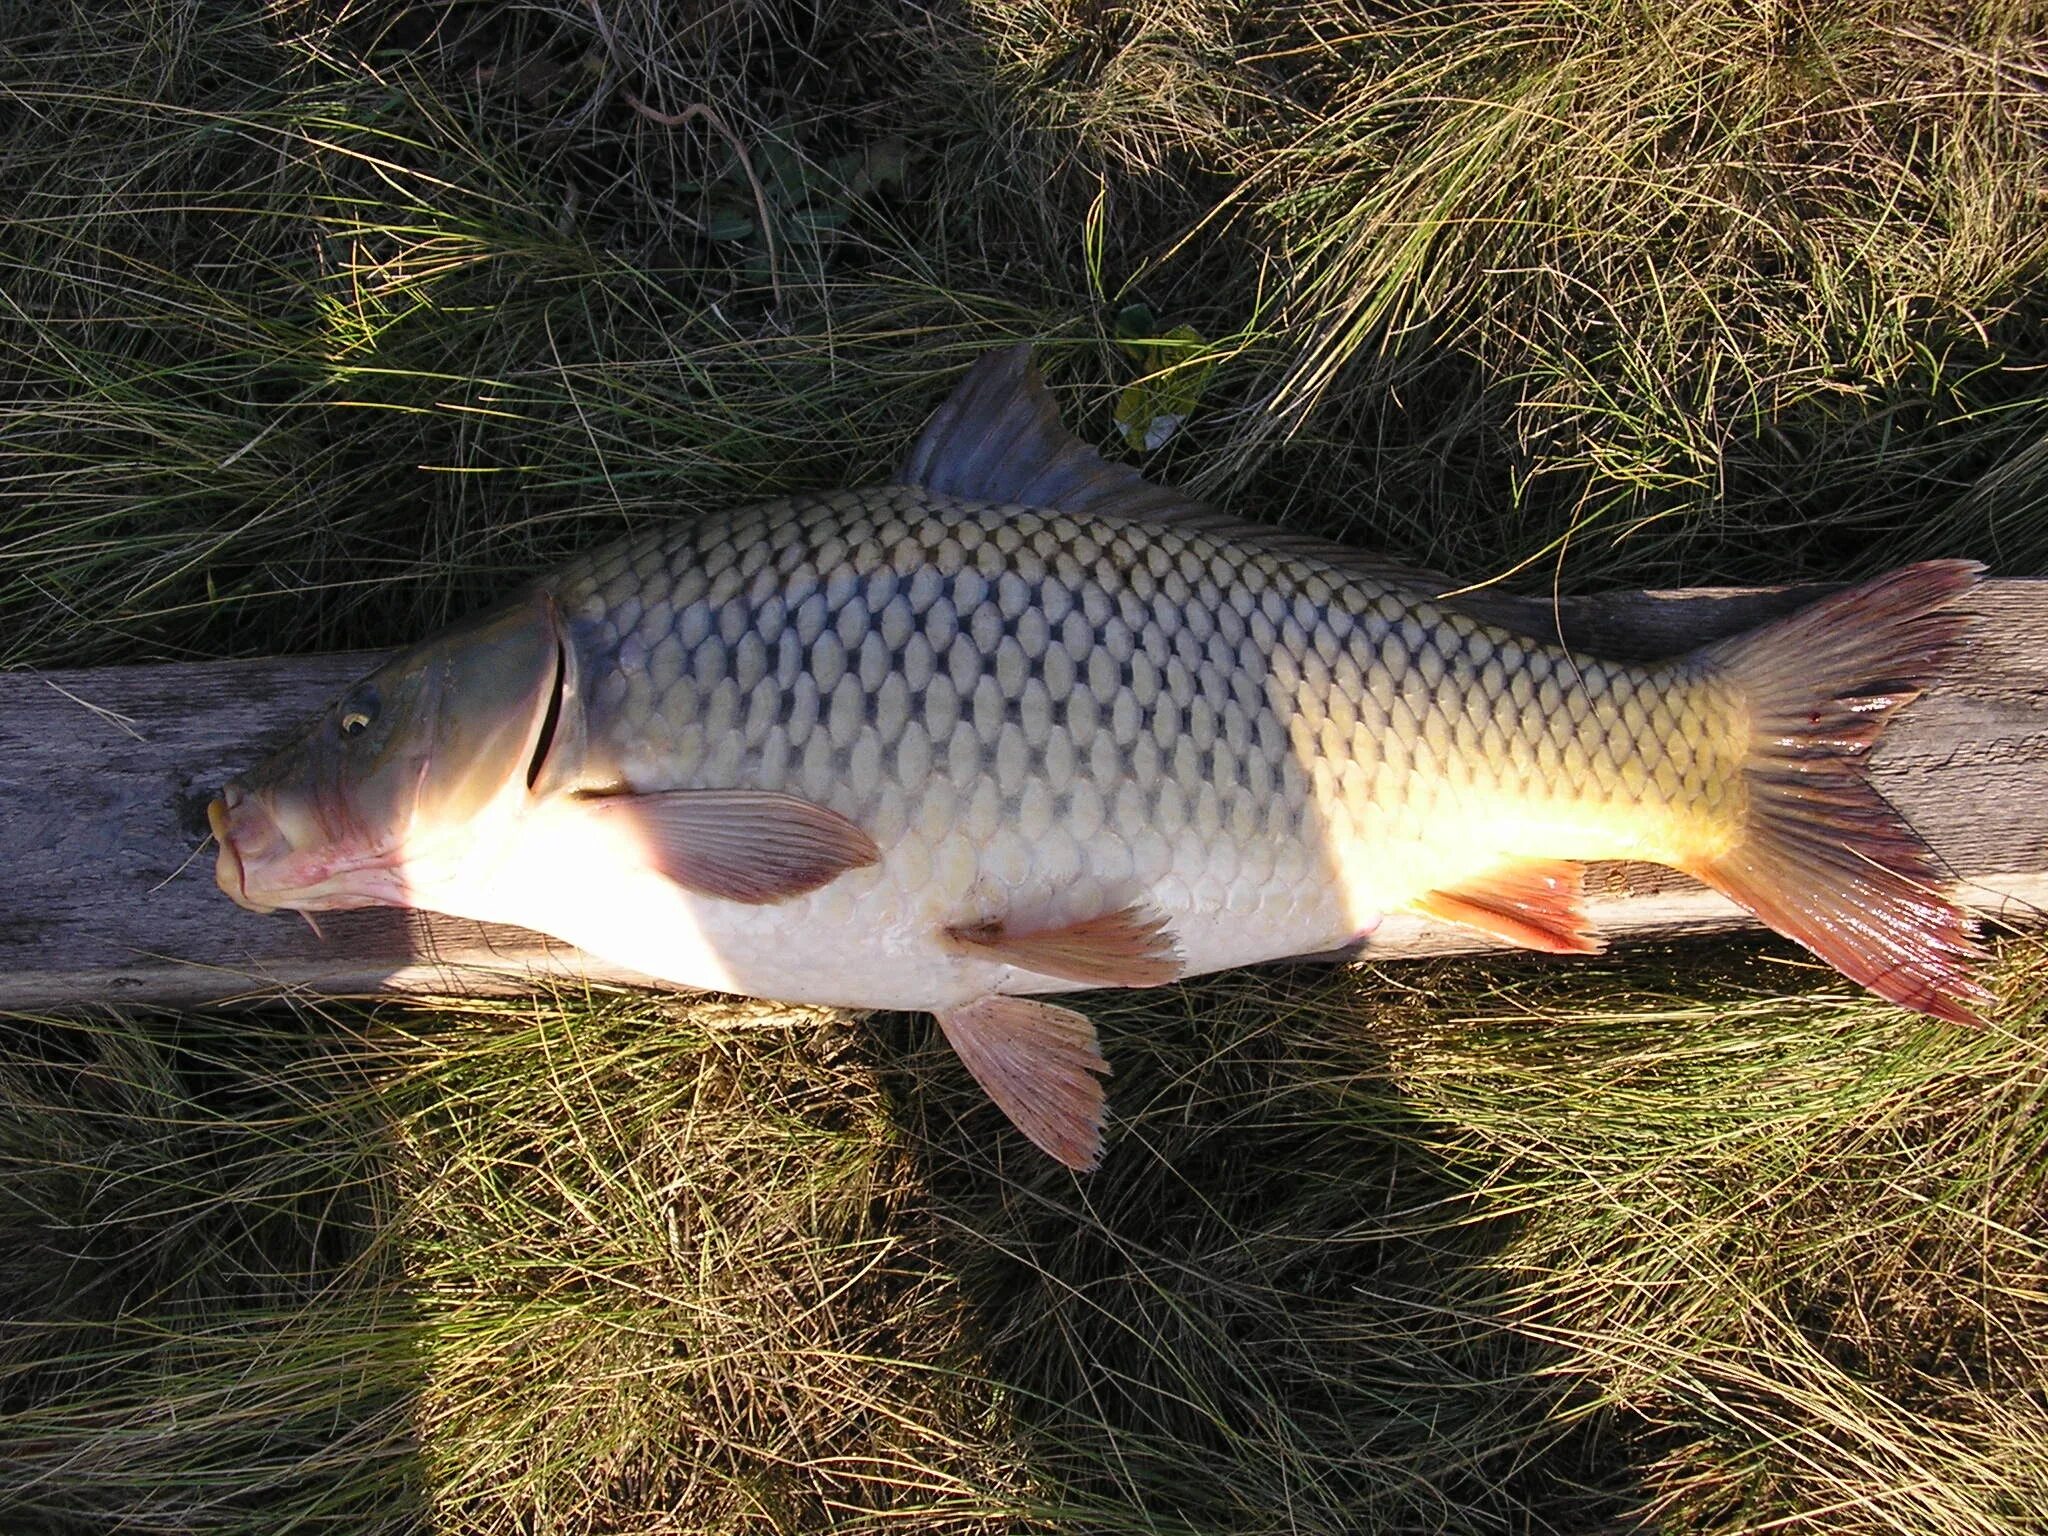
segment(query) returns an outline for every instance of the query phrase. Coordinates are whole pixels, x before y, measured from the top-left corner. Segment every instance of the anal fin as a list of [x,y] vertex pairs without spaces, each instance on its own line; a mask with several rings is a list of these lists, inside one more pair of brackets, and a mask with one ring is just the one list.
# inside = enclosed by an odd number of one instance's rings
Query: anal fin
[[1104,1094],[1100,1079],[1111,1071],[1099,1050],[1093,1022],[1076,1011],[1034,999],[993,994],[935,1014],[942,1031],[975,1080],[1021,1132],[1039,1148],[1072,1170],[1091,1171],[1100,1160]]
[[1583,903],[1584,864],[1567,860],[1523,860],[1511,862],[1451,889],[1430,892],[1412,904],[1418,911],[1437,919],[1477,929],[1516,946],[1553,954],[1592,953],[1604,947],[1593,931]]
[[947,927],[946,936],[957,949],[1041,975],[1088,986],[1145,987],[1169,984],[1184,973],[1183,959],[1162,915],[1149,907],[1133,904],[1091,918],[1055,927],[1021,931],[1003,920]]

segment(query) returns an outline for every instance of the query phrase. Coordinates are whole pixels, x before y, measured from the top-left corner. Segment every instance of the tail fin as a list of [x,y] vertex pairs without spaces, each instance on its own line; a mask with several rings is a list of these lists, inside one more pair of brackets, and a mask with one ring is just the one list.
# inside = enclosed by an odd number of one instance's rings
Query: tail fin
[[1983,954],[1970,919],[1945,894],[1932,851],[1866,780],[1864,758],[1894,712],[1917,697],[1939,674],[1970,622],[1947,605],[1975,583],[1983,567],[1967,561],[1935,561],[1905,567],[1828,598],[1756,631],[1707,647],[1694,658],[1743,690],[1748,702],[1753,741],[1744,771],[1748,802],[1746,834],[1728,852],[1689,871],[1864,986],[1898,1004],[1957,1023],[1978,1023],[1993,998],[1974,975]]

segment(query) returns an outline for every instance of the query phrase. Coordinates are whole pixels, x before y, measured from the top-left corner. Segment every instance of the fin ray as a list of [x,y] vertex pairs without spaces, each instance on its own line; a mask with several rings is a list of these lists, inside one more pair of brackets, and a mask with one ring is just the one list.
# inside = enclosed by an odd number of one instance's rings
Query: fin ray
[[1891,717],[1938,678],[1972,621],[1950,604],[1975,583],[1983,568],[1966,561],[1932,561],[1903,568],[1822,600],[1759,630],[1704,648],[1694,661],[1735,681],[1747,694],[1753,740],[1743,772],[1750,805],[1745,833],[1729,851],[1687,869],[1849,977],[1893,1002],[1955,1023],[1977,1024],[1994,999],[1974,973],[1984,956],[1973,922],[1941,889],[1943,877],[1934,853],[1867,780],[1863,761]]
[[1152,482],[1133,466],[1111,462],[1067,429],[1032,360],[1030,344],[1020,343],[977,360],[927,424],[896,474],[896,482],[963,499],[1178,526],[1324,564],[1342,576],[1391,586],[1527,637],[1554,642],[1556,621],[1549,601],[1490,590],[1469,590],[1434,570],[1294,531],[1245,521],[1183,492]]
[[1604,946],[1594,933],[1583,903],[1584,864],[1567,860],[1517,860],[1450,889],[1431,891],[1412,904],[1420,911],[1439,920],[1471,927],[1521,947],[1553,954],[1594,953]]
[[1126,517],[1166,514],[1195,505],[1184,494],[1150,482],[1135,468],[1111,463],[1064,428],[1053,399],[1032,363],[1030,345],[1021,343],[978,360],[927,425],[898,472],[898,482],[969,500]]
[[1017,931],[1001,920],[946,928],[946,935],[953,945],[1030,972],[1090,986],[1145,987],[1169,984],[1185,973],[1181,954],[1162,914],[1142,904],[1133,904],[1091,918],[1051,928]]
[[1077,1011],[1035,999],[992,995],[935,1014],[940,1028],[971,1075],[1016,1127],[1037,1147],[1072,1170],[1088,1172],[1099,1163],[1105,1098],[1100,1078],[1111,1072],[1100,1052],[1093,1023]]
[[813,802],[777,792],[734,789],[592,796],[583,801],[592,815],[629,827],[649,865],[693,893],[750,905],[769,905],[815,890],[849,870],[875,864],[880,852],[870,837],[845,817]]

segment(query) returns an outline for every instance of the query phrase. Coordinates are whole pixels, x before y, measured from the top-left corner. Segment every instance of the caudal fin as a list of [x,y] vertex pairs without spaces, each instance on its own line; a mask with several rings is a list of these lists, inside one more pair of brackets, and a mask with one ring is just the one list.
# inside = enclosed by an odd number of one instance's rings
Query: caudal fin
[[1941,891],[1945,882],[1930,849],[1867,781],[1864,758],[1892,716],[1938,677],[1970,622],[1948,605],[1977,581],[1983,567],[1967,561],[1936,561],[1908,566],[1826,599],[1771,625],[1707,648],[1695,658],[1744,690],[1753,739],[1744,773],[1748,801],[1746,833],[1727,853],[1689,870],[1856,981],[1891,1001],[1957,1023],[1979,1023],[1992,998],[1975,974],[1983,955],[1972,920]]

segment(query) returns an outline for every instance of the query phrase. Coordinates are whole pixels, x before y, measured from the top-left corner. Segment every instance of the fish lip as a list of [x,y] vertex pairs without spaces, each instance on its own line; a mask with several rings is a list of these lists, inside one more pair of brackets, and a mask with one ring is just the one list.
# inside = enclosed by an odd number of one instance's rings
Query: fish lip
[[[268,792],[231,781],[207,806],[208,823],[218,845],[215,874],[218,887],[240,908],[265,916],[287,909],[300,912],[344,910],[362,907],[410,905],[403,884],[382,868],[389,856],[371,852],[343,858],[307,858],[295,850],[286,822]],[[249,886],[252,863],[258,879],[267,881],[263,897],[256,896]]]
[[208,824],[218,846],[216,865],[216,881],[222,891],[239,906],[261,915],[272,914],[279,909],[258,902],[250,897],[246,888],[246,870],[234,836],[232,813],[243,807],[247,800],[246,793],[239,784],[230,782],[209,804],[207,811]]

